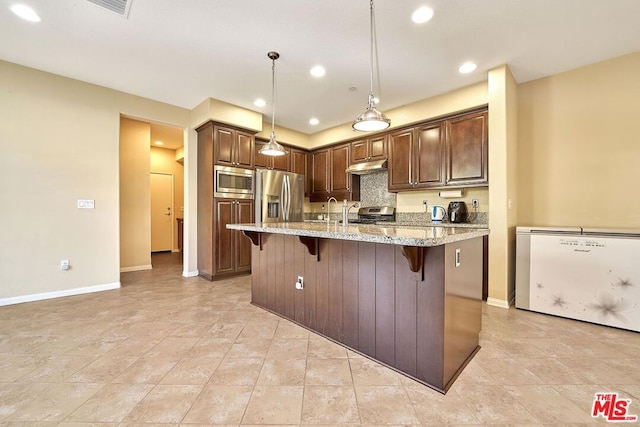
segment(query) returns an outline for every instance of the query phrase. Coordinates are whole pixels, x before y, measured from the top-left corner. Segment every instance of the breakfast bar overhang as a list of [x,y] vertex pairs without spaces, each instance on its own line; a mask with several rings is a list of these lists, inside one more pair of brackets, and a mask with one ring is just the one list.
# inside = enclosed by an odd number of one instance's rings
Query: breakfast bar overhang
[[242,231],[252,242],[252,303],[292,321],[444,393],[478,350],[482,311],[482,237],[489,233],[488,229],[327,224],[323,223],[265,223],[261,224],[234,224],[226,227]]

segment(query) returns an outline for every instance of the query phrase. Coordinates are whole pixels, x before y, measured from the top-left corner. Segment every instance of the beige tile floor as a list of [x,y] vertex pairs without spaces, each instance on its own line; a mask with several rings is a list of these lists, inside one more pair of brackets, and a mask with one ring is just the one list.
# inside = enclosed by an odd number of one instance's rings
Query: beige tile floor
[[518,310],[484,306],[481,349],[445,396],[295,325],[249,304],[249,277],[211,283],[195,278],[183,279],[177,254],[155,255],[153,271],[122,274],[122,289],[0,308],[0,426],[66,426],[343,425],[587,425],[605,422],[589,415],[595,391],[613,391],[633,400],[629,412],[640,416],[640,334]]

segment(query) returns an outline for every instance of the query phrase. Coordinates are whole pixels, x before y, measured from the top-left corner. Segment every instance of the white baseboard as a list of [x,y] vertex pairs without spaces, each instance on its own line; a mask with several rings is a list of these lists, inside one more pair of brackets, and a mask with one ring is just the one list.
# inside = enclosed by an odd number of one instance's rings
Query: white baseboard
[[139,271],[152,269],[152,265],[150,264],[148,265],[142,265],[138,266],[126,267],[120,268],[120,272],[122,273],[127,272]]
[[78,288],[35,294],[4,298],[0,298],[0,306],[4,306],[37,301],[50,299],[69,296],[98,292],[117,289],[121,287],[121,282],[114,282],[114,283]]
[[199,272],[200,271],[197,270],[193,271],[183,271],[182,276],[185,277],[194,277],[198,276]]
[[510,307],[510,302],[511,301],[494,298],[489,297],[488,299],[487,297],[487,303],[488,305],[507,309]]

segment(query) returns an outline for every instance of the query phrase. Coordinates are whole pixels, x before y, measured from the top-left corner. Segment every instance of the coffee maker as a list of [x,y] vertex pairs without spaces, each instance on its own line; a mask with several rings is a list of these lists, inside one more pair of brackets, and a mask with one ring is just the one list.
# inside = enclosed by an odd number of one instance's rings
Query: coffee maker
[[468,213],[467,208],[465,202],[461,201],[451,201],[448,206],[448,216],[449,222],[454,223],[462,223],[467,222],[468,218]]

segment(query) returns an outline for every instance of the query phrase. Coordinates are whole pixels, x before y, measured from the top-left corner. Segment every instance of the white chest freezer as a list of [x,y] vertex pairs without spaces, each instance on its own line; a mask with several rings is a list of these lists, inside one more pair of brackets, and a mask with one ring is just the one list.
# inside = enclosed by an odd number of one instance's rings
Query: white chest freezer
[[636,331],[640,331],[640,230],[601,229],[574,227],[516,227],[516,307],[524,309]]

